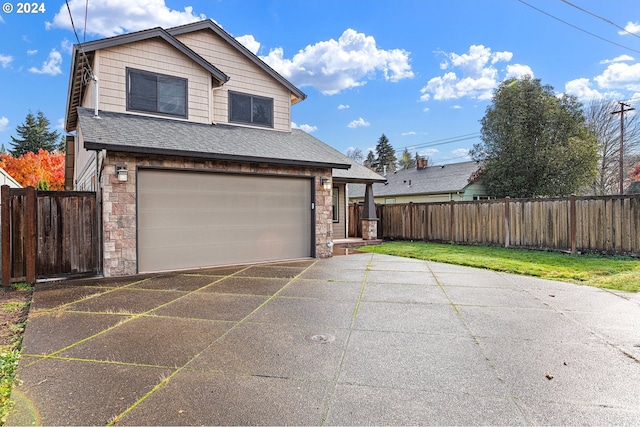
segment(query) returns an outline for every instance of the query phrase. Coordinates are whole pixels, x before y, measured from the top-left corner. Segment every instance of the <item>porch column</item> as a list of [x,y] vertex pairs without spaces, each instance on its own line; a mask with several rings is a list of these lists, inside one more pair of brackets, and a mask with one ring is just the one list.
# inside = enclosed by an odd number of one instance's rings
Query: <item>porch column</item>
[[362,227],[362,240],[377,240],[377,225],[378,219],[376,215],[375,205],[374,201],[372,183],[367,183],[365,193],[363,214],[361,219]]

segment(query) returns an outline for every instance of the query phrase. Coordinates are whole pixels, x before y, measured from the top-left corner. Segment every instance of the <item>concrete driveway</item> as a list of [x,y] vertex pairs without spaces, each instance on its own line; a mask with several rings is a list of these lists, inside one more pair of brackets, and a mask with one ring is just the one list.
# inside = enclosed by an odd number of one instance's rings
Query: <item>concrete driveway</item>
[[18,408],[6,424],[83,425],[255,425],[529,425],[605,425],[640,424],[640,296],[494,272],[380,255],[360,254],[324,259],[113,279],[82,280],[37,285],[24,340],[25,347],[18,374],[23,383],[12,394]]

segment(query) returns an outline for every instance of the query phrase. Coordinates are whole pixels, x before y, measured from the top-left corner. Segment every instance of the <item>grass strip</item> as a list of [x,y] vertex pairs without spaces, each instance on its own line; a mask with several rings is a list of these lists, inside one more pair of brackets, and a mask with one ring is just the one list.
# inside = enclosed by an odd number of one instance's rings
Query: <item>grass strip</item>
[[497,271],[531,276],[629,292],[638,292],[640,288],[640,259],[624,256],[609,256],[593,254],[568,254],[560,252],[553,252],[508,248],[493,246],[472,246],[410,241],[396,241],[357,248],[361,251],[391,255],[493,270]]

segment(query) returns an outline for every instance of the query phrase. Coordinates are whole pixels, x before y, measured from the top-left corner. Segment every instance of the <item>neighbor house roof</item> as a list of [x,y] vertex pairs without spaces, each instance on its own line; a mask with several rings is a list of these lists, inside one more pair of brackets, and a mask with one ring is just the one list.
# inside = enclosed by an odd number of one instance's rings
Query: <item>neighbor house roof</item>
[[[393,196],[454,193],[464,190],[469,184],[468,180],[473,172],[479,168],[478,162],[473,161],[443,165],[431,166],[422,169],[413,168],[386,174],[386,183],[374,184],[373,190],[374,196]],[[364,197],[365,185],[349,185],[349,197],[354,198]]]
[[129,114],[100,111],[100,118],[93,118],[93,110],[79,107],[77,111],[85,148],[91,150],[106,150],[122,152],[181,156],[233,161],[267,163],[339,169],[348,169],[351,165],[350,160],[342,154],[314,137],[299,129],[286,132],[229,125],[210,125],[170,119]]
[[0,185],[7,185],[12,188],[22,188],[22,186],[7,172],[2,168],[0,168]]
[[360,164],[352,160],[345,156],[346,159],[350,162],[351,166],[348,170],[340,169],[335,169],[332,174],[334,182],[350,183],[383,182],[386,180],[383,176]]

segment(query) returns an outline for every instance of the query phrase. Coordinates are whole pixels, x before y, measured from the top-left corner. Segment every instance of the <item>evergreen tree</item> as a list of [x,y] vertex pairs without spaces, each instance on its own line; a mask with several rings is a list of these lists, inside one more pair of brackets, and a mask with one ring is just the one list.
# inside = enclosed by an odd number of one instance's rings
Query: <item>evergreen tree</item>
[[16,130],[21,139],[11,136],[14,149],[9,151],[15,158],[30,152],[37,153],[41,149],[51,153],[58,148],[58,141],[60,137],[60,133],[56,131],[49,131],[50,122],[40,110],[35,117],[30,111],[27,115],[25,122],[17,127]]
[[366,158],[363,163],[364,166],[375,171],[375,164],[376,160],[374,152],[370,150],[369,151]]
[[409,152],[407,148],[405,148],[399,161],[400,167],[403,169],[411,169],[415,168],[417,163]]
[[385,164],[387,172],[392,172],[396,170],[396,165],[397,159],[395,155],[395,150],[394,150],[384,132],[379,139],[376,146],[376,150],[377,156],[375,160],[374,167],[377,172],[383,172]]

